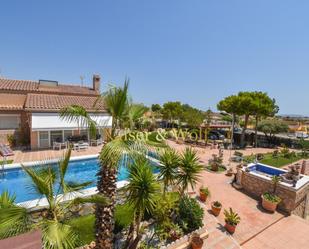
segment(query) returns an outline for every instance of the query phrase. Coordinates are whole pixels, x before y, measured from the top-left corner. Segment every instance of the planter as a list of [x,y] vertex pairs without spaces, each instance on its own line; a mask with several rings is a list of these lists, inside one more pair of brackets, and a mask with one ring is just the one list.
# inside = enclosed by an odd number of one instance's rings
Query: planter
[[226,222],[225,227],[227,231],[231,234],[233,234],[235,232],[236,226],[237,225],[232,225]]
[[193,236],[191,239],[191,248],[194,249],[201,249],[203,245],[203,239],[202,239],[198,236]]
[[215,216],[219,216],[220,213],[222,208],[222,204],[220,207],[215,206],[214,203],[214,201],[211,206],[212,210],[212,212],[214,215]]
[[263,194],[262,196],[262,207],[266,210],[273,213],[275,212],[277,208],[278,202],[272,202],[264,198]]
[[208,195],[207,195],[204,193],[200,191],[200,199],[202,202],[206,202]]

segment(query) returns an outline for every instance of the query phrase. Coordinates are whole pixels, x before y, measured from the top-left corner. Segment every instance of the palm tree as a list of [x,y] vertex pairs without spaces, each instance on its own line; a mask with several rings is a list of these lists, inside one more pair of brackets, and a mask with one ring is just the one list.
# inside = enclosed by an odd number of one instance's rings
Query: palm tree
[[180,171],[178,178],[178,185],[179,183],[181,189],[180,190],[181,194],[183,195],[186,190],[187,190],[190,185],[193,190],[195,186],[199,179],[200,174],[203,170],[203,166],[199,163],[199,158],[197,155],[197,151],[193,150],[191,147],[187,147],[184,151],[181,156]]
[[178,153],[175,149],[169,148],[168,148],[164,150],[159,154],[159,158],[160,164],[156,167],[158,167],[160,172],[159,175],[159,179],[163,179],[163,195],[165,196],[168,186],[173,185],[178,176],[178,168],[181,162],[180,157]]
[[148,109],[147,107],[146,107],[142,104],[137,104],[131,103],[128,105],[127,112],[127,119],[128,127],[132,130],[134,130],[137,123],[141,121],[141,119],[145,113]]
[[134,212],[134,223],[130,232],[131,234],[128,235],[128,240],[129,244],[135,229],[136,234],[136,238],[134,242],[131,246],[135,247],[140,239],[140,224],[143,217],[145,213],[151,214],[154,210],[156,201],[160,192],[160,186],[154,174],[153,174],[151,165],[149,161],[146,157],[142,156],[138,156],[129,166],[129,175],[128,179],[129,183],[126,187],[128,203],[133,206]]
[[87,128],[89,131],[91,137],[94,138],[96,137],[97,124],[95,120],[91,118],[90,114],[87,111],[83,106],[75,105],[71,105],[65,107],[60,110],[60,118],[69,122],[72,122],[77,123],[79,132],[81,127],[82,128]]
[[71,153],[68,149],[63,160],[59,161],[56,167],[50,166],[46,166],[38,169],[22,166],[25,171],[31,179],[31,184],[30,188],[37,193],[46,198],[48,205],[46,214],[41,221],[35,223],[26,208],[14,204],[15,199],[15,195],[11,195],[7,192],[3,193],[0,198],[0,239],[16,235],[36,229],[40,229],[42,233],[43,248],[52,249],[72,249],[80,246],[82,242],[73,227],[66,223],[64,219],[68,210],[73,206],[82,203],[100,203],[100,205],[106,205],[108,202],[105,197],[97,195],[85,198],[72,198],[71,200],[63,202],[63,196],[73,195],[78,191],[90,185],[91,182],[78,183],[65,181],[65,178]]
[[[100,101],[103,101],[108,113],[109,113],[112,118],[112,123],[109,136],[107,137],[108,143],[103,146],[99,158],[100,164],[101,166],[97,174],[98,178],[97,182],[98,196],[106,196],[111,201],[106,205],[97,204],[95,213],[96,219],[95,224],[96,244],[96,248],[101,249],[113,249],[113,239],[114,217],[117,174],[118,168],[121,164],[126,154],[126,161],[134,161],[134,159],[137,155],[146,154],[150,148],[149,144],[154,147],[157,144],[153,142],[137,141],[129,140],[119,134],[120,129],[123,128],[125,123],[128,119],[128,114],[130,112],[130,103],[131,103],[128,92],[129,80],[126,79],[124,83],[123,87],[110,86],[107,91],[98,98],[95,104]],[[79,118],[79,114],[75,116],[76,112],[71,113],[64,110],[62,117],[72,121]],[[82,115],[82,119],[88,127],[95,123],[91,121],[90,115],[80,112]],[[132,115],[131,121],[135,119],[136,115]]]

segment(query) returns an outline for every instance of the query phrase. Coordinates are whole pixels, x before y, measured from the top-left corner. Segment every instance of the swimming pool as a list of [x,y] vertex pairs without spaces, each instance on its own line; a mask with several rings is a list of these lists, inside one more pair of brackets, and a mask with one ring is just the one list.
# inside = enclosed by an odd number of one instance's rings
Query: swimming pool
[[252,172],[261,173],[265,175],[272,176],[279,176],[287,172],[283,170],[282,170],[272,167],[264,165],[258,164],[254,164],[256,165],[249,166],[249,171]]
[[[0,195],[3,191],[7,190],[11,193],[16,195],[16,201],[17,203],[41,198],[42,196],[30,189],[31,184],[31,180],[29,176],[25,172],[22,168],[15,168],[13,169],[5,169],[3,176],[0,172]],[[90,158],[92,159],[87,159],[70,161],[68,169],[65,178],[67,181],[82,182],[90,181],[94,182],[87,188],[95,187],[97,178],[96,174],[97,174],[99,166],[98,158]],[[128,171],[123,162],[119,168],[118,172],[118,176],[117,180],[120,181],[126,180],[128,176]],[[154,166],[156,165],[152,160],[151,162],[154,172],[158,172],[158,169]],[[32,166],[38,168],[43,166]],[[51,164],[55,167],[56,167],[56,164]]]

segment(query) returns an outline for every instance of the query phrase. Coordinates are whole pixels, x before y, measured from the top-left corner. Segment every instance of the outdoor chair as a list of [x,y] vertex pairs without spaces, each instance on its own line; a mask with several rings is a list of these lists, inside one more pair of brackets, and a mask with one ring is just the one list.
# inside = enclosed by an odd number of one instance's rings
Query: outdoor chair
[[68,147],[68,143],[66,142],[55,142],[57,141],[53,142],[53,150],[58,149],[60,150],[64,147],[66,150]]

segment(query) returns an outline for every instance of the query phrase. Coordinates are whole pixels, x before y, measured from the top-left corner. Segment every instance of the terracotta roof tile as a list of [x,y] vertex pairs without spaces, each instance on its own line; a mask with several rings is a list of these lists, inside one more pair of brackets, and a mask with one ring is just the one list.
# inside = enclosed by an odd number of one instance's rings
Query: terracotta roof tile
[[20,94],[16,94],[0,93],[0,110],[21,110],[23,109],[26,98],[26,95]]
[[39,94],[28,94],[25,105],[25,110],[32,111],[58,111],[63,108],[70,105],[79,105],[84,107],[88,111],[98,111],[105,112],[104,103],[101,101],[98,102],[94,108],[94,104],[98,97],[92,96],[73,96],[61,95]]
[[40,83],[36,81],[24,80],[20,80],[6,79],[0,78],[0,91],[9,91],[37,93],[48,93],[70,95],[98,95],[98,92],[97,92],[91,88],[87,87],[83,87],[76,85],[68,85],[60,84],[57,86],[49,86],[38,84]]

